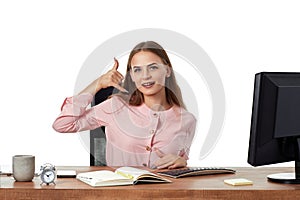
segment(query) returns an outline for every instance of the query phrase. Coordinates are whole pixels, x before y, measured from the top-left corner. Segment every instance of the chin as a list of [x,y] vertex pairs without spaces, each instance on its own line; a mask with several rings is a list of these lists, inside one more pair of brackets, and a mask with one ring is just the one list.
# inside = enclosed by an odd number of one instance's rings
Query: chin
[[151,96],[159,94],[164,88],[165,87],[158,86],[160,87],[156,86],[156,88],[154,85],[154,87],[147,89],[142,87],[140,88],[139,89],[140,92],[144,94],[143,95],[147,96]]

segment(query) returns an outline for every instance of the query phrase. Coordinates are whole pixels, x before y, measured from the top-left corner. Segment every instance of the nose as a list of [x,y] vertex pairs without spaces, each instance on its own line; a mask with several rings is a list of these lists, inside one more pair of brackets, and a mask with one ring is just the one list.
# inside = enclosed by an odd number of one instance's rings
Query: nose
[[143,74],[142,78],[146,80],[150,79],[151,77],[150,71],[149,71],[148,67],[146,67],[143,69],[143,73],[142,76]]

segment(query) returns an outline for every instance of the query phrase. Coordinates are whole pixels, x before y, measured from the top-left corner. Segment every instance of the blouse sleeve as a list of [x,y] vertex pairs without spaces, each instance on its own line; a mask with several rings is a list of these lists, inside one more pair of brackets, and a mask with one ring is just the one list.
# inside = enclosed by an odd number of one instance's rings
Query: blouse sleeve
[[[87,130],[92,130],[101,126],[107,126],[108,113],[104,111],[103,107],[107,107],[105,105],[101,105],[92,107],[91,108],[87,108],[90,104],[93,98],[92,94],[86,93],[75,96],[66,98],[61,108],[61,112],[59,116],[55,120],[52,126],[54,130],[58,132],[65,133],[77,132]],[[102,103],[105,104],[105,102]]]
[[193,116],[192,119],[189,124],[189,128],[187,130],[185,141],[185,145],[183,149],[180,151],[179,156],[180,156],[186,159],[187,161],[189,158],[189,153],[190,149],[195,133],[197,121],[196,120]]

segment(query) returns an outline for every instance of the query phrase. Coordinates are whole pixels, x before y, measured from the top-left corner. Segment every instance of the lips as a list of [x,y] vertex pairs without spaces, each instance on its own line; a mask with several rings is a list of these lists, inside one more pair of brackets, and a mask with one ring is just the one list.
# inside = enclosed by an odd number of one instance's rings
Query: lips
[[141,84],[143,87],[147,88],[151,88],[155,83],[155,81],[150,81],[152,82],[145,82]]

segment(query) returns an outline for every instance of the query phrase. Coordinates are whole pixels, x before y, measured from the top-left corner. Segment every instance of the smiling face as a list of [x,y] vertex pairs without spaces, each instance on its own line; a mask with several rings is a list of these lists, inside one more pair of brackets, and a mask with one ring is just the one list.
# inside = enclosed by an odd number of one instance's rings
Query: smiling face
[[176,105],[180,107],[185,107],[182,98],[181,91],[177,83],[174,72],[172,68],[172,65],[167,53],[162,46],[157,43],[153,41],[146,41],[138,44],[133,48],[129,55],[127,65],[125,77],[123,84],[123,87],[127,90],[129,95],[121,95],[126,102],[127,100],[129,104],[134,106],[138,106],[145,102],[146,105],[153,104],[159,104],[165,107]]
[[166,78],[170,76],[171,71],[169,66],[163,64],[163,62],[160,57],[153,53],[149,51],[140,51],[133,56],[131,62],[131,72],[130,70],[131,79],[134,81],[137,88],[142,94],[143,92],[144,97],[148,96],[159,95],[165,95],[165,89],[164,91],[165,82]]

